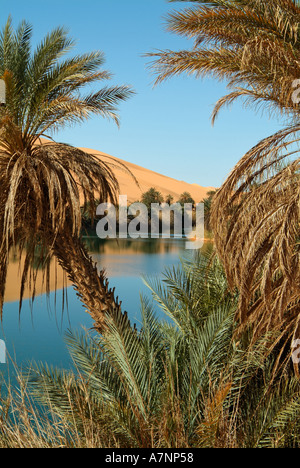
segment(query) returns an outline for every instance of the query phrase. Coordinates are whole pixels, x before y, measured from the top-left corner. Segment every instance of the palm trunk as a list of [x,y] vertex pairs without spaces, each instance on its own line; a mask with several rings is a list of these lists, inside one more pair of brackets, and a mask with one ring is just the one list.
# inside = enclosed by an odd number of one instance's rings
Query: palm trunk
[[[94,320],[94,326],[99,332],[103,332],[105,328],[105,317],[108,314],[120,319],[122,315],[121,304],[115,297],[115,290],[110,288],[105,274],[102,269],[99,273],[96,265],[87,251],[81,239],[64,232],[65,234],[57,235],[52,245],[52,251],[67,274],[75,289],[79,298],[86,307],[88,312]],[[123,320],[128,321],[126,311],[123,315]]]

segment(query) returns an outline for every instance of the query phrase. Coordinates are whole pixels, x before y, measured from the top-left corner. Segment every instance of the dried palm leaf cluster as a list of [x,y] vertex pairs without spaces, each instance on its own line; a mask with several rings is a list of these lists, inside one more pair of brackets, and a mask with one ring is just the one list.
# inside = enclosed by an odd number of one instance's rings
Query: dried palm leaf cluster
[[132,92],[128,86],[105,87],[97,91],[83,95],[82,88],[110,78],[110,73],[100,70],[104,61],[103,53],[95,52],[64,59],[74,45],[64,28],[58,28],[48,34],[35,51],[31,52],[31,26],[23,22],[15,32],[9,19],[0,36],[0,78],[5,82],[6,104],[0,108],[0,312],[3,306],[7,269],[10,250],[17,247],[20,253],[25,252],[26,258],[22,275],[21,302],[25,283],[30,276],[34,292],[35,270],[33,266],[37,261],[37,247],[39,247],[39,263],[45,263],[45,258],[55,255],[76,287],[79,295],[100,327],[104,311],[111,307],[119,310],[119,306],[108,286],[103,271],[99,275],[79,238],[81,223],[81,196],[92,217],[95,212],[96,202],[110,200],[114,203],[118,189],[118,183],[114,175],[114,161],[102,161],[91,155],[65,144],[56,144],[51,139],[41,145],[41,138],[67,125],[85,121],[93,114],[113,119],[118,124],[116,105],[130,96]]
[[278,112],[284,117],[286,128],[260,142],[240,160],[214,198],[211,221],[218,253],[224,264],[230,287],[237,287],[240,291],[239,314],[243,323],[251,321],[261,328],[281,326],[286,320],[288,325],[298,323],[300,290],[299,224],[300,220],[299,147],[299,106],[293,96],[296,80],[300,79],[300,3],[295,0],[222,0],[210,1],[194,0],[194,6],[172,13],[168,17],[168,30],[194,40],[194,49],[176,52],[164,51],[150,55],[156,59],[151,66],[158,75],[157,82],[185,72],[196,76],[211,76],[228,81],[230,93],[218,101],[213,112],[213,122],[222,107],[232,103],[238,98],[244,98],[245,104],[268,109],[271,113]]

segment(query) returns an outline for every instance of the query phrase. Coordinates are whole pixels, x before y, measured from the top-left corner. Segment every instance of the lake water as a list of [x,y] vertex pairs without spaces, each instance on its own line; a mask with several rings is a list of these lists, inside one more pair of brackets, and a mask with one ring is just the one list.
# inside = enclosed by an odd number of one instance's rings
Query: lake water
[[[9,356],[20,366],[26,365],[32,361],[46,363],[50,365],[66,368],[70,366],[69,356],[64,341],[64,335],[67,329],[78,330],[84,327],[88,329],[92,327],[92,321],[71,286],[67,288],[68,308],[62,312],[63,295],[61,290],[51,293],[49,301],[44,294],[37,296],[32,306],[29,299],[25,299],[20,317],[18,301],[14,300],[6,302],[4,306],[2,327],[0,329],[0,339],[5,341]],[[153,277],[159,276],[166,267],[170,267],[179,263],[181,257],[187,255],[184,239],[118,240],[112,240],[102,241],[97,238],[87,238],[86,241],[88,248],[94,259],[101,268],[105,268],[111,286],[116,288],[116,294],[122,301],[122,309],[127,311],[131,321],[139,322],[140,318],[139,306],[141,293],[150,294],[142,280],[142,276]],[[10,289],[12,292],[15,279],[11,275],[10,280]],[[0,364],[0,370],[4,370],[5,365]]]

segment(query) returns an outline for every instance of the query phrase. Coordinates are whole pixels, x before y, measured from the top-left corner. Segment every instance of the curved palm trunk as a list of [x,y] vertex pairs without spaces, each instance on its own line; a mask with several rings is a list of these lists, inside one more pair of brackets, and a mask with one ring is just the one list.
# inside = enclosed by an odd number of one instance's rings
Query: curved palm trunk
[[[103,270],[99,272],[96,265],[87,251],[81,239],[65,232],[56,236],[51,248],[60,265],[66,272],[76,291],[78,296],[95,322],[94,326],[97,331],[102,332],[105,328],[105,316],[108,314],[116,318],[122,316],[121,305],[117,297],[115,300],[115,289],[109,288],[108,281]],[[126,312],[124,312],[123,317],[125,321],[128,321]]]

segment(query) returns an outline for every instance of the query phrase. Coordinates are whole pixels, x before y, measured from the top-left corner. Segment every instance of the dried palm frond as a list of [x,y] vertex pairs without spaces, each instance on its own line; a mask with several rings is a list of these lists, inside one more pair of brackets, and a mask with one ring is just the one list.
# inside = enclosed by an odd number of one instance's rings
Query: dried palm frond
[[194,40],[194,49],[176,52],[163,51],[149,55],[155,59],[151,66],[157,75],[157,83],[183,72],[197,76],[210,76],[226,80],[231,91],[216,104],[212,117],[214,121],[222,107],[242,98],[246,104],[281,113],[288,122],[287,127],[259,143],[240,160],[214,198],[210,222],[214,232],[217,251],[224,264],[230,287],[240,289],[239,315],[242,323],[249,321],[256,323],[260,331],[269,327],[297,325],[300,311],[300,274],[299,227],[300,223],[299,144],[299,106],[293,96],[296,81],[300,76],[300,7],[298,1],[290,0],[251,1],[225,0],[208,1],[194,0],[194,6],[168,14],[167,25],[169,30]]

